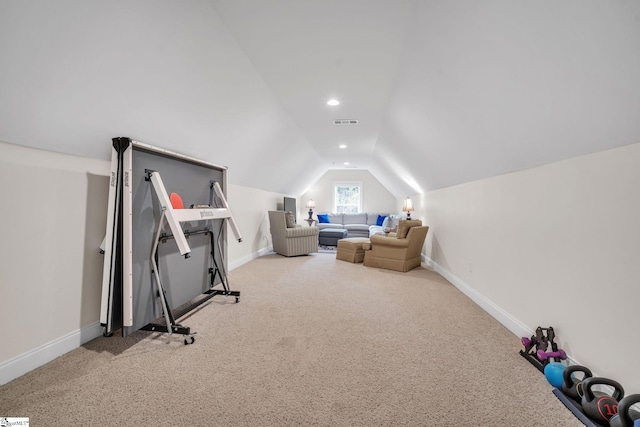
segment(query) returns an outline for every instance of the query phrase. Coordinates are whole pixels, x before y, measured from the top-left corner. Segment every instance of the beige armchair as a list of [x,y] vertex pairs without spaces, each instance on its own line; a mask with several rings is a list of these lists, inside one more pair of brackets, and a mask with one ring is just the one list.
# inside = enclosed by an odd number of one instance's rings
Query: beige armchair
[[290,224],[292,227],[287,227],[286,211],[269,211],[270,230],[272,239],[273,250],[277,253],[288,257],[318,252],[318,237],[319,231],[318,227],[312,226],[313,227]]
[[420,220],[402,220],[398,222],[397,234],[388,236],[376,235],[371,236],[369,245],[364,245],[365,250],[364,265],[372,267],[382,268],[405,272],[421,265],[421,252],[429,227],[423,226]]

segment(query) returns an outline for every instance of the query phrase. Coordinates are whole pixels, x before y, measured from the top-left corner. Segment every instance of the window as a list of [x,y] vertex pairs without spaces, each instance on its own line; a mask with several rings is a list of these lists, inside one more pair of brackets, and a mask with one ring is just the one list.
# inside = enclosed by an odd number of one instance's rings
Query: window
[[337,213],[359,213],[361,210],[362,188],[362,182],[334,182],[334,207],[333,211]]

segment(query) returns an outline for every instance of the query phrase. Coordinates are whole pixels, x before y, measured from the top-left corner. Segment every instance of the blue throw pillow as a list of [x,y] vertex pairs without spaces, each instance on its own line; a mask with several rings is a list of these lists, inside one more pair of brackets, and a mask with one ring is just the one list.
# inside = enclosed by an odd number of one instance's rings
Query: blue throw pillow
[[317,216],[319,223],[330,223],[329,219],[328,214],[318,214]]
[[378,215],[376,225],[378,226],[382,226],[384,221],[386,217],[387,216],[384,216]]

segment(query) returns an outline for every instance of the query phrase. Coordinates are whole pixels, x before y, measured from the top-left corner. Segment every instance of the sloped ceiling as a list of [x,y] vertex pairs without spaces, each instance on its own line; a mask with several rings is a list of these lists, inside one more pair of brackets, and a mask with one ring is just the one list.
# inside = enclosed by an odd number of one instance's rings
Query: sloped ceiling
[[402,189],[396,177],[420,192],[515,171],[618,146],[640,142],[640,3],[629,1],[601,2],[596,1],[524,2],[504,1],[419,1],[405,47],[402,65],[387,112],[384,126],[377,140],[375,155],[380,164],[372,171]]
[[[230,182],[298,196],[328,169],[350,167],[370,170],[397,198],[640,141],[640,2],[585,0],[522,2],[511,1],[309,0],[140,0],[132,1],[66,0],[0,1],[0,140],[77,155],[108,159],[110,138],[123,135],[229,167]],[[333,119],[358,119],[358,126],[332,125]],[[332,96],[343,101],[337,108],[325,105]]]

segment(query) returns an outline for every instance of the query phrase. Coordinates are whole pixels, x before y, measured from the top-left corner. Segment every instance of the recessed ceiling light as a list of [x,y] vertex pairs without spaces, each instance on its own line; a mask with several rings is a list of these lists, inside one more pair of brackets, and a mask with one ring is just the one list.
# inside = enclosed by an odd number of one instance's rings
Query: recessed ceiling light
[[332,99],[328,101],[327,104],[328,105],[332,106],[336,106],[340,104],[340,102],[339,101],[335,99]]
[[345,167],[346,166],[350,164],[350,162],[344,162]]
[[342,144],[338,146],[340,147],[339,148],[343,149],[348,147],[347,146],[346,144]]

